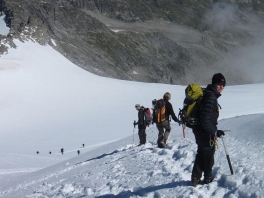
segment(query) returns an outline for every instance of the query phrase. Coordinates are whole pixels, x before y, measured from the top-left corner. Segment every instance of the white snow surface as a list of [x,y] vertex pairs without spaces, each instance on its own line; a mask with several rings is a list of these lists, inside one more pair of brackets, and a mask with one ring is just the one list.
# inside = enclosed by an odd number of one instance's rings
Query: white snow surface
[[[214,181],[208,185],[199,185],[195,188],[190,186],[191,172],[197,148],[191,130],[186,129],[186,138],[182,138],[182,127],[173,122],[167,148],[159,149],[156,144],[158,133],[156,127],[151,125],[147,130],[147,145],[140,147],[136,147],[138,140],[137,129],[133,130],[133,121],[137,119],[137,112],[133,106],[138,103],[150,108],[152,99],[159,99],[167,91],[172,94],[171,102],[176,113],[182,106],[185,86],[144,83],[124,81],[100,77],[89,73],[73,64],[49,46],[43,46],[29,41],[24,43],[15,41],[18,47],[14,49],[10,49],[8,54],[0,57],[0,170],[0,197],[11,198],[18,198],[22,197],[31,198],[94,197],[107,198],[118,197],[122,198],[135,197],[157,198],[178,197],[199,198],[210,197],[224,197],[228,198],[243,197],[264,197],[263,183],[264,165],[263,143],[264,113],[264,84],[257,84],[234,86],[227,86],[218,101],[222,108],[220,115],[218,129],[229,130],[224,137],[225,143],[234,171],[234,176],[230,172],[222,140],[218,140],[219,147],[216,151],[215,164],[213,169]],[[59,153],[61,148],[65,150],[64,154]],[[76,155],[78,150],[82,151],[80,155]],[[210,84],[211,77],[207,77]]]
[[5,21],[4,22],[5,15],[1,15],[3,16],[0,16],[0,35],[6,35],[4,36],[8,35],[8,34],[10,30],[11,29],[7,27]]

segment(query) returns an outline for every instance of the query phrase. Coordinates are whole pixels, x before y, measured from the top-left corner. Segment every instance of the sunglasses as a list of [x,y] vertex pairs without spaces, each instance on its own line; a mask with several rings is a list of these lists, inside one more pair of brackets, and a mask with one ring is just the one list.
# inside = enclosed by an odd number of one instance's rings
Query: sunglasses
[[220,83],[216,85],[221,86],[225,87],[226,84],[224,83]]

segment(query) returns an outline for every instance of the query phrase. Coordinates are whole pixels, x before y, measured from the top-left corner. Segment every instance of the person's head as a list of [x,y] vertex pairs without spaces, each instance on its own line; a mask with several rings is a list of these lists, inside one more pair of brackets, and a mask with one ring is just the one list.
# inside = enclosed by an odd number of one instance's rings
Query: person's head
[[212,84],[219,94],[220,93],[224,90],[224,88],[226,85],[226,80],[224,76],[220,73],[216,73],[218,74],[214,74],[212,78]]
[[139,110],[140,108],[140,104],[136,104],[135,106],[136,110]]
[[166,100],[170,100],[171,98],[171,94],[168,92],[167,92],[163,95],[163,99]]

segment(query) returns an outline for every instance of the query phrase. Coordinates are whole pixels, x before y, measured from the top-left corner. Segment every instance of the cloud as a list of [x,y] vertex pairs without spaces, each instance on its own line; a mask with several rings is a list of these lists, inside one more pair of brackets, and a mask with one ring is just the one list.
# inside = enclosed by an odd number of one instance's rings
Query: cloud
[[239,13],[238,5],[236,4],[230,4],[222,2],[218,2],[213,5],[213,8],[204,15],[203,22],[208,25],[215,30],[222,30],[220,31],[227,29],[233,29],[235,23],[236,24],[238,20],[238,11]]
[[[228,47],[228,53],[226,54],[223,53],[224,58],[219,62],[215,64],[219,66],[225,65],[230,68],[234,71],[233,75],[242,75],[245,83],[257,83],[264,82],[263,71],[264,73],[264,55],[263,51],[264,47],[264,42],[262,42],[264,38],[263,34],[264,28],[264,23],[260,19],[257,12],[255,12],[249,4],[248,4],[242,8],[242,7],[235,3],[218,2],[212,5],[214,6],[209,11],[204,14],[203,21],[214,34],[214,38],[218,42]],[[227,44],[232,42],[232,45]]]

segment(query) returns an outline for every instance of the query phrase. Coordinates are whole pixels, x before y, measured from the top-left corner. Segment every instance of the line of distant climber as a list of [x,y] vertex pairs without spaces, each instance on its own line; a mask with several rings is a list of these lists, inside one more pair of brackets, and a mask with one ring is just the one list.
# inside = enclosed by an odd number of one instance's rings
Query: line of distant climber
[[[60,151],[63,156],[64,153],[64,148],[61,148],[61,151]],[[77,150],[77,154],[80,155],[80,150]],[[85,146],[85,144],[82,144],[83,149]],[[41,152],[38,151],[35,153],[39,154]],[[49,153],[50,154],[52,154],[51,150]]]

